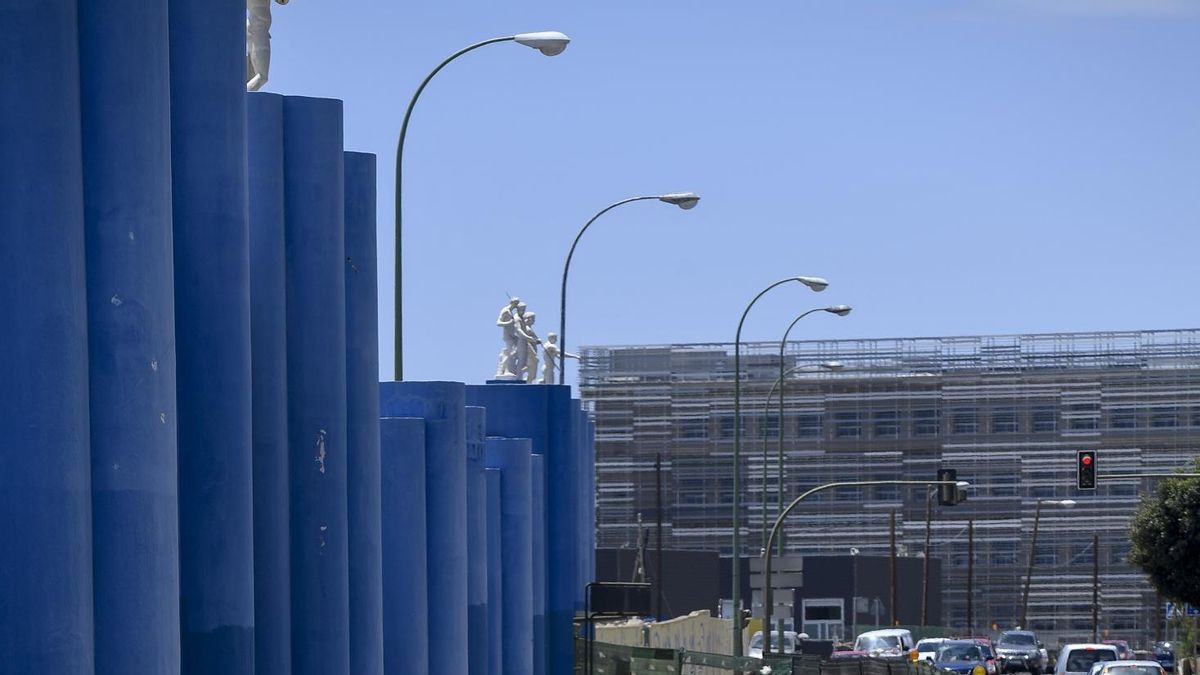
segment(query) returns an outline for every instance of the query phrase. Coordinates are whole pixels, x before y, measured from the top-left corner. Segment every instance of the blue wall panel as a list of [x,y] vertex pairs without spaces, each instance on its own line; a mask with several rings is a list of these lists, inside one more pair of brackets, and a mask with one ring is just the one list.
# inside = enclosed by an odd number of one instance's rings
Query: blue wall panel
[[178,407],[181,642],[183,674],[253,675],[254,641],[249,279],[246,181],[245,27],[245,2],[230,0],[171,0],[169,8],[171,96],[171,123]]
[[255,675],[291,675],[291,633],[287,396],[286,288],[283,140],[283,98],[277,94],[253,93],[247,96],[247,167],[249,215],[253,437]]
[[501,473],[500,533],[501,547],[501,585],[503,593],[501,636],[502,644],[503,673],[533,673],[533,569],[532,546],[531,444],[529,440],[488,437],[486,449],[486,462],[489,469],[499,469]]
[[0,663],[11,672],[90,675],[93,671],[91,471],[89,462],[86,310],[84,252],[85,245],[80,148],[79,61],[75,0],[51,0],[0,4],[0,135],[0,318],[23,329],[6,333],[0,358],[0,421],[5,431],[0,447],[7,458],[21,457],[0,474],[0,625]]
[[465,385],[452,382],[385,382],[380,384],[380,409],[383,416],[418,416],[426,419],[426,517],[428,542],[429,644],[435,647],[430,654],[431,672],[466,673],[468,668],[467,651],[462,648],[464,637],[468,634],[467,599],[468,566],[467,561],[466,510]]
[[345,257],[347,369],[347,480],[349,545],[350,671],[352,675],[383,675],[381,518],[380,511],[380,438],[378,384],[378,342],[376,248],[376,161],[373,154],[346,152],[345,157]]
[[[501,473],[500,469],[487,469],[485,483],[486,535],[487,597],[484,646],[486,645],[485,675],[501,675],[511,672],[529,672],[503,670],[503,644],[502,639],[503,607],[507,599],[502,577],[502,496]],[[479,645],[472,645],[473,650]]]
[[532,577],[531,589],[533,618],[533,674],[542,675],[546,672],[545,622],[546,610],[546,530],[544,464],[544,455],[532,453],[530,466]]
[[582,580],[585,585],[596,580],[596,449],[595,445],[596,431],[595,420],[589,419],[588,423],[586,471],[588,476],[587,491],[584,497],[584,503],[588,513],[586,524],[586,530],[584,535],[588,543],[587,555],[588,559],[587,576]]
[[94,575],[95,657],[96,673],[180,672],[178,521],[175,348],[171,208],[170,110],[167,0],[86,0],[78,3],[83,169],[87,257]]
[[467,489],[468,600],[468,619],[469,675],[485,675],[488,667],[487,650],[479,647],[487,643],[488,635],[488,581],[489,577],[487,539],[487,486],[485,474],[485,435],[486,409],[470,405],[466,409]]
[[[421,418],[385,418],[380,421],[381,433],[382,521],[387,525],[382,529],[384,668],[386,675],[423,675],[429,672],[428,614],[429,610],[426,519],[425,420]],[[449,650],[438,649],[439,655]]]
[[344,162],[342,142],[342,103],[336,100],[301,97],[284,98],[285,245],[286,257],[291,538],[292,638],[293,672],[299,675],[347,675],[349,671],[349,630],[347,508],[346,353],[344,194]]

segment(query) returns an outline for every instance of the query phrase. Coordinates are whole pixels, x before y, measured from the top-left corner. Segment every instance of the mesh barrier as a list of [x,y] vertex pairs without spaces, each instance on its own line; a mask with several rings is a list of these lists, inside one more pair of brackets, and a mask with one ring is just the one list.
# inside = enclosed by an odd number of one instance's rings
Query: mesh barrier
[[[638,675],[649,674],[704,675],[761,674],[768,671],[772,675],[945,675],[945,671],[941,671],[929,663],[867,658],[824,660],[812,655],[785,656],[762,659],[661,648],[638,647],[595,642],[592,646],[592,659],[590,675]],[[586,641],[577,640],[575,650],[575,675],[588,675]]]

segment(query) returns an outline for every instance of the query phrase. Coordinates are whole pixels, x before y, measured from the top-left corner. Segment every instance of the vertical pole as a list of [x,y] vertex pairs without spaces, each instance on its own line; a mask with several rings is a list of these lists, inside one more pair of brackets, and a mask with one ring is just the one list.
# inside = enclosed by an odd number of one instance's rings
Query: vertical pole
[[973,520],[969,520],[968,527],[967,597],[967,633],[973,633],[974,624],[973,617],[973,591],[974,543],[974,535]]
[[1040,499],[1036,501],[1034,523],[1030,543],[1030,548],[1024,588],[1020,623],[1020,627],[1024,629],[1028,629],[1027,617],[1029,598],[1034,562],[1040,518],[1040,510],[1042,502]]
[[1155,643],[1162,642],[1163,630],[1163,616],[1160,612],[1163,605],[1161,593],[1156,591],[1155,596],[1155,603],[1151,613],[1154,617],[1155,633]]
[[926,498],[926,519],[925,538],[923,552],[923,567],[921,625],[923,626],[928,625],[928,598],[930,557],[931,537],[932,497],[934,491],[932,487],[927,491]]
[[896,533],[896,513],[893,509],[890,514],[889,521],[889,550],[890,600],[890,624],[894,626],[898,624],[897,602],[898,598],[897,579],[897,556]]
[[1093,642],[1098,642],[1099,636],[1099,560],[1100,554],[1098,544],[1098,534],[1093,534],[1093,596],[1092,607],[1093,629]]
[[664,617],[664,595],[663,582],[666,576],[663,565],[663,511],[662,488],[662,459],[660,451],[656,458],[655,470],[656,480],[656,566],[655,575],[656,597],[656,617],[661,621]]

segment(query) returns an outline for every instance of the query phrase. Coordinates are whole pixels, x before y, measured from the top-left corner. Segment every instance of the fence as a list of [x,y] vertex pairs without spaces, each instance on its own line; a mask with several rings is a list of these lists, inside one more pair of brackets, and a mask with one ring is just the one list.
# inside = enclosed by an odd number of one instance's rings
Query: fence
[[782,656],[763,659],[715,654],[679,649],[628,646],[597,642],[592,644],[591,673],[588,672],[586,640],[576,640],[575,675],[647,675],[654,674],[699,675],[753,674],[766,673],[773,675],[937,675],[944,672],[929,663],[867,658],[824,660],[812,655]]

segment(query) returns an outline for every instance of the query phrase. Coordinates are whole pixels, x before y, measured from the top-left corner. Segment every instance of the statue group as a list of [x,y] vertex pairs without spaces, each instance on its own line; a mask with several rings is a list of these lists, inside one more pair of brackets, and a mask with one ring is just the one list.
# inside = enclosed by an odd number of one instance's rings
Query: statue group
[[539,360],[538,347],[542,347],[541,372],[540,384],[554,384],[556,370],[563,358],[580,358],[576,355],[563,352],[557,344],[557,335],[551,331],[544,342],[537,335],[534,329],[537,314],[527,310],[527,305],[518,298],[512,298],[500,311],[496,324],[501,328],[503,344],[495,379],[502,380],[524,381],[530,383],[537,381]]

